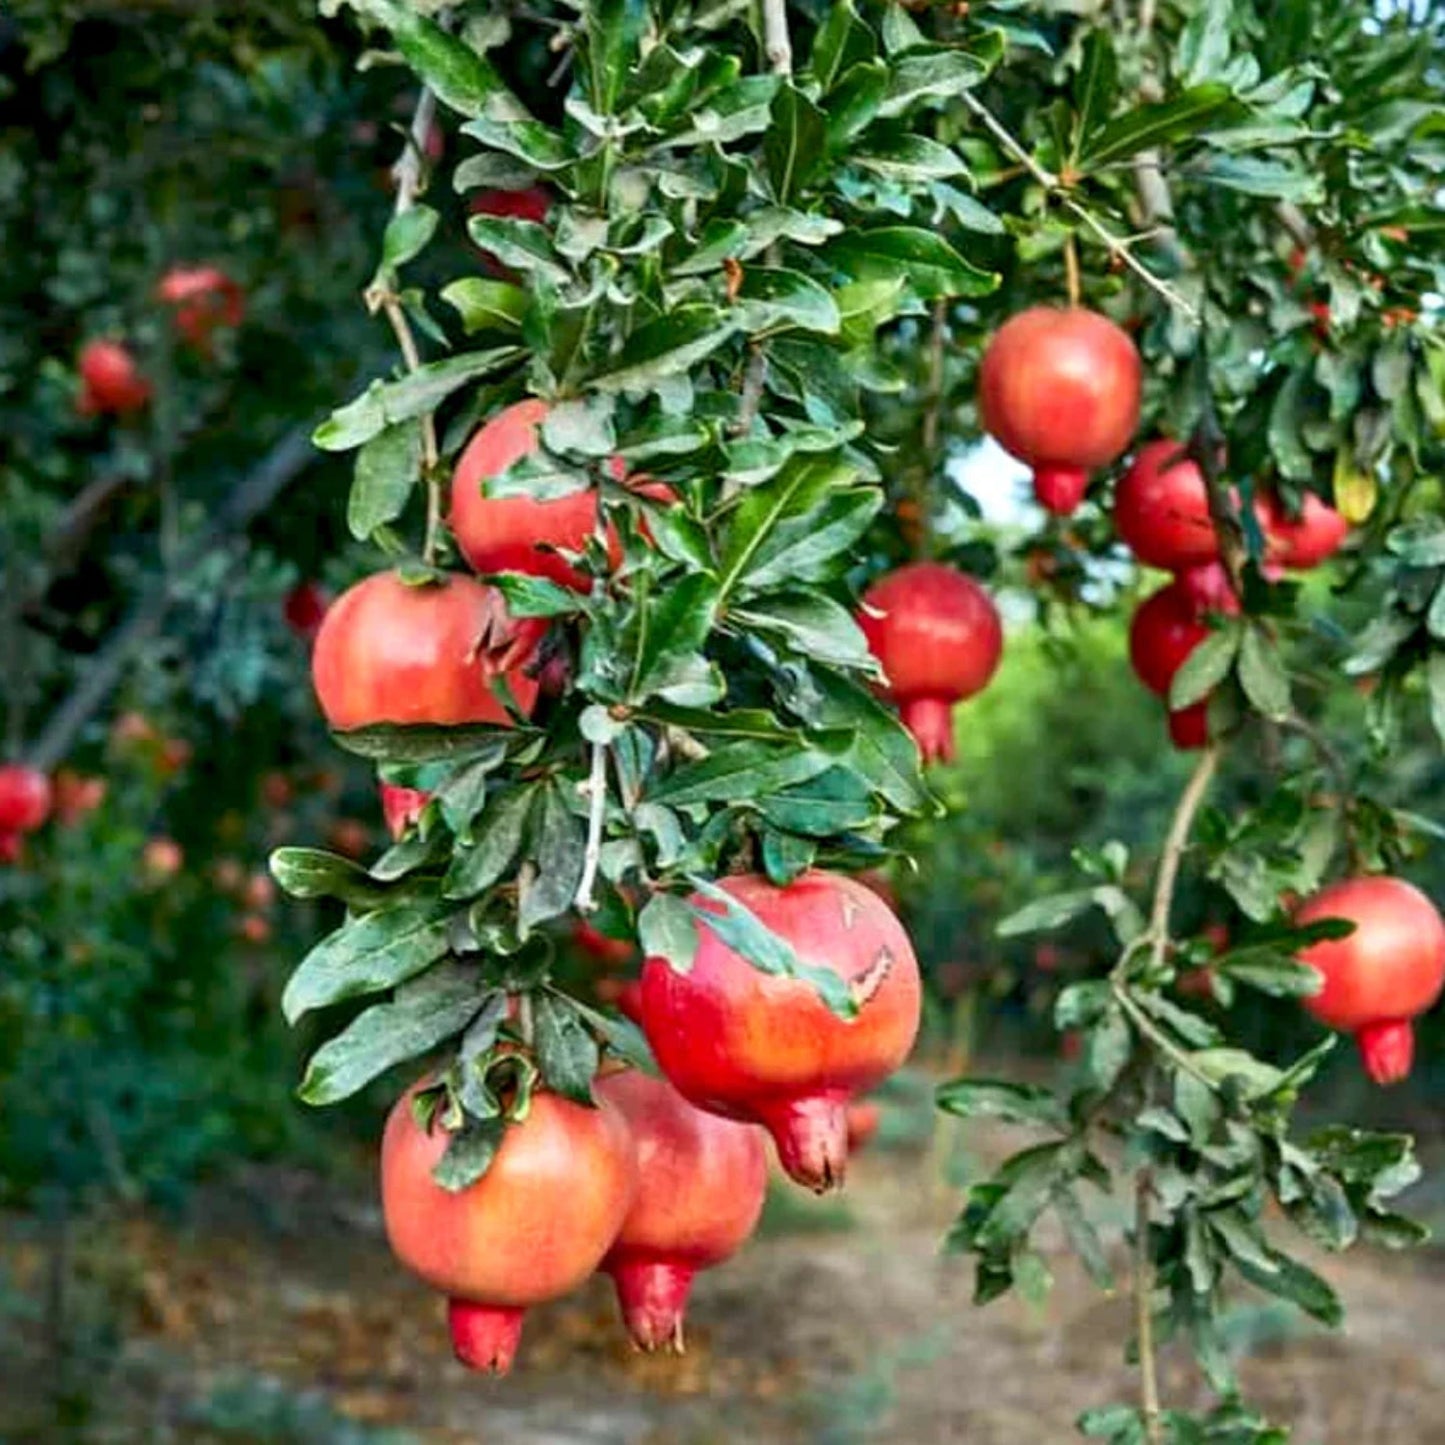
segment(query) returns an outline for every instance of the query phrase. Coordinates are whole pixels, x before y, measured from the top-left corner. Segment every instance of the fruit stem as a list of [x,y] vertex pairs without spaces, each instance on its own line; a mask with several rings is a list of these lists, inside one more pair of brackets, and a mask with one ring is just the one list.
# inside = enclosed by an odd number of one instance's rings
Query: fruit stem
[[1014,159],[1018,161],[1040,185],[1097,236],[1109,252],[1180,313],[1196,323],[1200,320],[1199,311],[1168,282],[1154,273],[1138,259],[1128,241],[1117,236],[1085,206],[1064,187],[1059,177],[1042,166],[997,118],[970,92],[964,91],[961,97],[965,105]]
[[1081,282],[1076,235],[1071,229],[1066,236],[1063,251],[1065,270],[1067,299],[1070,307],[1075,308],[1079,306],[1081,301]]
[[1135,1299],[1137,1345],[1141,1376],[1141,1405],[1148,1445],[1163,1445],[1161,1413],[1154,1338],[1152,1297],[1154,1284],[1153,1262],[1149,1236],[1151,1224],[1150,1197],[1152,1185],[1148,1172],[1142,1170],[1136,1181],[1135,1204],[1133,1291]]

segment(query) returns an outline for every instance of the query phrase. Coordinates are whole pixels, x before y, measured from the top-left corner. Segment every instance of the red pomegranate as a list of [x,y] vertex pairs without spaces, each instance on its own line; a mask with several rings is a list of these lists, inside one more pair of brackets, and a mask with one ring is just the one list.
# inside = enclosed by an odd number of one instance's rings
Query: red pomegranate
[[177,266],[168,270],[157,285],[156,296],[158,300],[173,307],[176,329],[187,342],[203,353],[209,353],[212,334],[220,327],[234,328],[241,324],[245,311],[245,294],[240,284],[218,267],[206,266]]
[[524,1121],[509,1126],[489,1170],[479,1181],[457,1193],[437,1185],[431,1171],[446,1150],[449,1138],[443,1128],[422,1129],[412,1107],[418,1085],[400,1099],[388,1117],[381,1149],[381,1194],[388,1241],[402,1264],[448,1298],[451,1339],[458,1359],[471,1368],[505,1375],[512,1365],[527,1307],[569,1293],[594,1271],[617,1236],[637,1188],[636,1148],[623,1118],[605,1098],[591,1109],[546,1092],[534,1094]]
[[[1176,573],[1176,582],[1197,614],[1201,616],[1212,613],[1228,616],[1238,615],[1242,608],[1223,563],[1215,562],[1182,569]],[[1266,565],[1265,571],[1268,576],[1271,569]]]
[[876,1102],[869,1100],[855,1100],[847,1107],[847,1146],[850,1156],[867,1146],[876,1136],[881,1125],[882,1113],[881,1108]]
[[105,778],[83,775],[66,767],[57,771],[53,780],[53,797],[55,814],[60,824],[67,827],[76,825],[82,818],[100,807],[107,793],[107,784]]
[[1207,699],[1168,713],[1168,729],[1171,740],[1175,748],[1182,751],[1203,749],[1209,743],[1208,714],[1208,704]]
[[347,590],[329,609],[316,638],[312,661],[313,684],[328,725],[342,731],[378,723],[454,725],[473,723],[507,724],[509,715],[493,688],[497,678],[504,678],[519,709],[528,714],[536,701],[537,685],[524,669],[546,624],[536,620],[513,620],[500,593],[468,577],[452,576],[439,585],[408,586],[393,571],[372,575]]
[[379,792],[384,820],[393,840],[400,840],[410,826],[418,820],[432,796],[431,792],[391,784],[383,781],[379,783]]
[[668,1083],[631,1069],[598,1079],[595,1096],[615,1106],[627,1123],[637,1148],[638,1192],[601,1269],[613,1277],[627,1332],[638,1347],[649,1352],[670,1345],[681,1353],[686,1304],[695,1274],[729,1259],[751,1235],[762,1211],[767,1178],[765,1137],[761,1129],[704,1112],[690,1104]]
[[1260,497],[1257,506],[1261,528],[1265,534],[1269,556],[1287,569],[1309,570],[1321,564],[1338,551],[1348,535],[1349,525],[1341,514],[1314,493],[1304,493],[1298,515],[1291,516],[1278,496],[1268,495]]
[[303,581],[290,590],[283,601],[283,615],[287,624],[295,634],[309,641],[314,639],[324,619],[330,604],[329,594],[315,581]]
[[1114,518],[1117,534],[1143,563],[1173,571],[1218,561],[1218,541],[1209,510],[1206,480],[1200,468],[1186,454],[1182,444],[1170,439],[1157,439],[1143,447],[1120,481],[1115,493]]
[[1003,645],[1002,623],[993,601],[977,580],[940,563],[920,562],[901,567],[874,584],[864,595],[858,621],[887,678],[889,695],[899,704],[902,720],[916,738],[925,761],[948,760],[954,756],[952,705],[983,690],[998,667]]
[[[646,959],[641,975],[643,1027],[662,1070],[685,1097],[704,1109],[764,1124],[774,1138],[782,1166],[793,1179],[820,1192],[843,1183],[847,1150],[846,1103],[855,1095],[874,1087],[905,1060],[919,1026],[921,990],[916,958],[902,925],[877,895],[851,878],[814,870],[781,889],[756,874],[729,877],[719,886],[789,944],[805,964],[843,978],[859,1010],[848,1020],[831,1011],[808,980],[762,973],[705,925],[698,927],[698,947],[691,969],[683,975],[658,956]],[[697,895],[692,901],[706,912],[722,912],[722,906]]]
[[0,832],[26,834],[38,830],[50,815],[52,804],[52,787],[48,776],[37,769],[21,764],[0,765]]
[[616,937],[605,933],[584,919],[579,919],[573,926],[572,935],[574,943],[593,965],[602,970],[621,968],[631,962],[637,951],[636,945],[629,939]]
[[1381,1086],[1397,1082],[1409,1075],[1413,1060],[1413,1019],[1430,1009],[1445,987],[1445,923],[1429,898],[1408,882],[1385,876],[1359,876],[1328,885],[1295,912],[1295,923],[1302,925],[1325,919],[1345,919],[1355,924],[1354,932],[1342,938],[1313,943],[1298,956],[1322,976],[1321,991],[1302,1000],[1306,1009],[1325,1026],[1354,1034],[1368,1075]]
[[7,832],[0,832],[0,864],[10,865],[19,863],[23,859],[24,849],[24,842],[21,834]]
[[1114,461],[1128,446],[1139,420],[1142,363],[1129,335],[1101,314],[1078,307],[1062,310],[1035,306],[1009,319],[991,339],[980,367],[979,406],[983,427],[1013,456],[1033,467],[1035,495],[1047,510],[1064,516],[1077,508],[1087,487],[1089,471]]
[[642,1001],[642,987],[639,980],[630,980],[622,984],[616,996],[616,1007],[622,1015],[640,1027],[643,1025]]
[[82,385],[76,406],[81,415],[126,415],[143,409],[151,399],[152,386],[140,373],[132,353],[123,344],[110,340],[96,339],[85,343],[80,352],[77,365]]
[[1175,674],[1194,650],[1209,634],[1210,630],[1183,583],[1176,580],[1152,594],[1139,605],[1131,620],[1129,636],[1130,662],[1137,676],[1149,690],[1161,696],[1167,696]]

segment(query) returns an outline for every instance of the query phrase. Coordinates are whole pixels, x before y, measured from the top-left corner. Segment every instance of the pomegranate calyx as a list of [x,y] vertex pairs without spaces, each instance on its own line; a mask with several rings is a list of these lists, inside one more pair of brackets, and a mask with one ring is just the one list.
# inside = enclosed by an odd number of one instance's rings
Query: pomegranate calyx
[[470,1369],[499,1376],[508,1374],[514,1361],[522,1330],[524,1310],[519,1307],[484,1304],[452,1297],[448,1302],[448,1325],[456,1358]]
[[1034,470],[1033,483],[1034,495],[1039,504],[1053,516],[1071,516],[1082,503],[1088,487],[1089,473],[1085,468],[1063,465],[1041,464]]
[[605,1266],[613,1276],[626,1329],[636,1349],[649,1353],[664,1351],[680,1355],[685,1352],[684,1315],[695,1272],[690,1266],[655,1257],[626,1254]]
[[935,696],[914,696],[901,701],[900,709],[901,719],[917,742],[924,763],[953,761],[955,754],[951,700]]
[[758,1115],[773,1138],[781,1166],[791,1179],[821,1195],[844,1185],[848,1152],[848,1130],[845,1098],[834,1093],[788,1099],[759,1106]]
[[1414,1034],[1412,1022],[1406,1018],[1366,1024],[1356,1031],[1355,1037],[1366,1072],[1373,1082],[1381,1086],[1389,1086],[1403,1081],[1411,1071],[1414,1053]]

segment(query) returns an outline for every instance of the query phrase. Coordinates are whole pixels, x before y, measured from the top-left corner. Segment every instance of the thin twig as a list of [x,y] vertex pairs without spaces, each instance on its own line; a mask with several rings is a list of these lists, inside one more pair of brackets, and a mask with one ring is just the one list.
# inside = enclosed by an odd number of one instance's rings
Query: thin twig
[[929,349],[929,366],[927,402],[922,425],[922,442],[931,462],[938,444],[944,388],[944,369],[947,334],[948,304],[944,298],[934,302]]
[[607,796],[606,765],[608,750],[604,743],[593,743],[589,779],[581,786],[588,794],[589,806],[588,823],[583,870],[575,898],[575,907],[579,912],[588,913],[596,908],[593,893],[599,866]]
[[1217,743],[1205,748],[1179,800],[1161,853],[1148,927],[1151,942],[1152,964],[1156,968],[1162,964],[1169,940],[1169,921],[1179,872],[1196,814],[1206,795],[1218,765],[1220,752]]
[[1141,1378],[1141,1402],[1146,1437],[1150,1445],[1164,1445],[1153,1327],[1153,1303],[1154,1271],[1149,1236],[1151,1219],[1150,1198],[1152,1183],[1147,1171],[1141,1171],[1136,1182],[1133,1288],[1135,1299],[1137,1344]]
[[1058,198],[1059,202],[1096,235],[1108,251],[1172,306],[1193,321],[1200,320],[1196,308],[1168,282],[1154,273],[1137,258],[1126,240],[1118,236],[1068,191],[1059,177],[1038,163],[1021,144],[974,95],[964,91],[962,98],[965,104],[1003,146],[1048,193]]
[[1080,305],[1082,290],[1077,244],[1075,234],[1070,230],[1064,241],[1064,256],[1067,298],[1070,307],[1075,308]]
[[[403,215],[414,206],[421,184],[426,144],[436,114],[436,97],[430,89],[424,87],[421,91],[403,151],[391,170],[395,189],[394,215]],[[438,445],[434,416],[428,412],[421,418],[423,465],[427,496],[427,509],[423,556],[428,563],[434,562],[441,538],[443,508]],[[368,306],[374,311],[380,309],[391,326],[408,371],[417,372],[422,364],[415,337],[399,297],[387,287],[373,291],[367,297]]]
[[786,0],[762,0],[765,47],[766,55],[773,73],[785,76],[791,75],[793,64],[792,50],[786,12]]
[[749,357],[744,379],[738,416],[734,424],[734,433],[744,437],[750,432],[757,417],[762,398],[767,371],[767,361],[766,350],[761,342],[755,341],[750,344]]

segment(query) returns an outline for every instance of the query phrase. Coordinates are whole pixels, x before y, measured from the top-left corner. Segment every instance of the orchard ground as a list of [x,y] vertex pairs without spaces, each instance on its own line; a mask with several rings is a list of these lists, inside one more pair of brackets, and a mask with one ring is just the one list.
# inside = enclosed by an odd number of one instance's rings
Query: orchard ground
[[[607,1280],[530,1315],[517,1372],[506,1382],[483,1382],[450,1361],[438,1302],[396,1265],[385,1246],[372,1185],[362,1163],[329,1177],[257,1164],[195,1193],[182,1218],[125,1212],[93,1225],[77,1240],[70,1434],[56,1436],[31,1423],[50,1407],[42,1334],[17,1307],[0,1361],[0,1439],[8,1445],[64,1439],[102,1445],[284,1441],[320,1445],[727,1445],[742,1439],[784,1442],[1007,1445],[1068,1439],[1078,1410],[1128,1393],[1116,1342],[1130,1330],[1128,1298],[1100,1299],[1052,1231],[1042,1241],[1057,1285],[1043,1306],[1009,1298],[980,1311],[971,1304],[971,1265],[939,1252],[961,1185],[1023,1142],[1019,1131],[942,1119],[931,1141],[908,1140],[914,1121],[894,1106],[886,1115],[881,1145],[855,1159],[843,1200],[818,1201],[778,1181],[761,1236],[732,1265],[699,1278],[685,1358],[641,1356],[625,1346]],[[1251,1399],[1294,1424],[1301,1445],[1437,1445],[1444,1440],[1445,1359],[1435,1350],[1445,1254],[1429,1250],[1402,1257],[1367,1251],[1311,1261],[1337,1285],[1348,1309],[1344,1331],[1332,1335],[1264,1296],[1236,1293],[1225,1324]],[[44,1267],[33,1218],[10,1216],[0,1232],[0,1290],[39,1319]],[[1185,1403],[1199,1390],[1181,1355],[1165,1354],[1170,1397]],[[1123,1210],[1106,1201],[1099,1216],[1118,1252]],[[1422,1189],[1410,1203],[1439,1221],[1445,1202]],[[1445,1140],[1426,1142],[1427,1180],[1445,1160]]]

